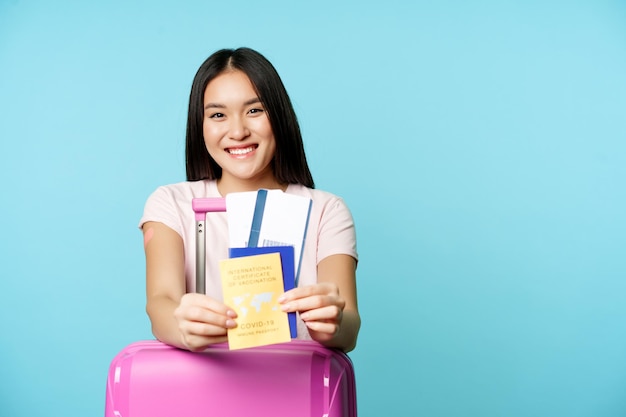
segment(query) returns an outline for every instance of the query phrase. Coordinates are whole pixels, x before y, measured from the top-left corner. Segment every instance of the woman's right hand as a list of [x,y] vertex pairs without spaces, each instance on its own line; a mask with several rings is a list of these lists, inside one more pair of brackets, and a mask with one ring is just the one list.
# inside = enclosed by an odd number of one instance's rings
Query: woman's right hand
[[182,338],[182,342],[186,349],[196,352],[206,349],[209,345],[227,341],[227,329],[235,328],[237,324],[234,320],[237,316],[236,312],[224,304],[206,295],[194,293],[186,293],[181,299],[179,306],[175,309],[174,313]]

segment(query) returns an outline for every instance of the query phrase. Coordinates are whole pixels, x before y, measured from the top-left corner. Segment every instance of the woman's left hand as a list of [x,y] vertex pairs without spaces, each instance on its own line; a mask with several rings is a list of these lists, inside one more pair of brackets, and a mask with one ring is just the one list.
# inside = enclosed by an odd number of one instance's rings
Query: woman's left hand
[[299,312],[301,318],[308,328],[312,339],[322,343],[329,341],[338,334],[342,323],[343,313],[346,303],[341,296],[337,285],[329,282],[324,282],[308,286],[300,287],[288,291],[279,298],[279,301],[282,305],[282,310],[286,312]]

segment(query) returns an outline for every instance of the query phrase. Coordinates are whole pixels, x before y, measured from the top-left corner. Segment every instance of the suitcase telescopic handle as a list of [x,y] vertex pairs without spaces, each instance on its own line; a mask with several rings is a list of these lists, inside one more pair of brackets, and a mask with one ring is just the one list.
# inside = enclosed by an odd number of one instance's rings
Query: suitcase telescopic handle
[[195,213],[196,229],[196,286],[195,293],[206,294],[206,234],[205,230],[206,214],[210,212],[222,212],[226,211],[226,207],[225,198],[196,198],[192,199],[192,207]]

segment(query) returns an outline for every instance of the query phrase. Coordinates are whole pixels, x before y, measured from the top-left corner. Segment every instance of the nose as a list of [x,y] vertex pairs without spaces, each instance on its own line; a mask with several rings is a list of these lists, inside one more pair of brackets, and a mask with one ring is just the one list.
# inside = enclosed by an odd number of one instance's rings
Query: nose
[[229,132],[229,137],[234,140],[242,140],[249,136],[250,134],[245,122],[245,119],[241,117],[234,117],[230,119]]

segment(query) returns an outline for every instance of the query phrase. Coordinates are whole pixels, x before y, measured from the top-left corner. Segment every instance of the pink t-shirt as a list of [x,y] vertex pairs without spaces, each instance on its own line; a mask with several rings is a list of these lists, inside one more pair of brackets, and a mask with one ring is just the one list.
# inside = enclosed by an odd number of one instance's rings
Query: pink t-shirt
[[[312,198],[312,207],[303,251],[299,282],[299,287],[317,283],[317,265],[322,259],[335,254],[345,254],[357,258],[355,229],[352,215],[342,199],[330,193],[298,185],[290,184],[285,192]],[[159,187],[147,200],[139,226],[149,221],[160,222],[174,230],[182,237],[185,251],[185,272],[187,291],[192,293],[195,289],[195,217],[191,204],[192,198],[220,197],[215,180],[205,180],[193,182],[185,182]],[[208,296],[222,301],[222,291],[219,270],[219,260],[228,258],[228,230],[226,213],[208,213],[206,220],[206,291]],[[309,338],[306,328],[298,319],[298,338]]]

